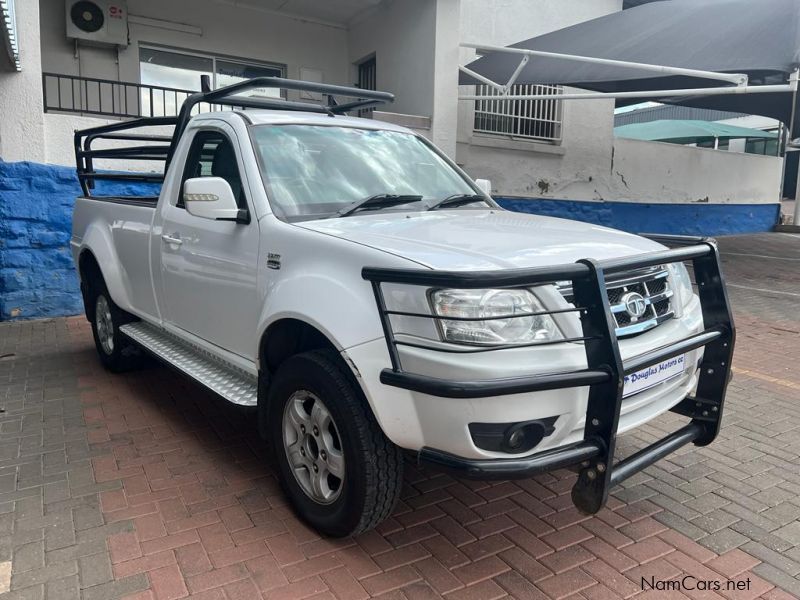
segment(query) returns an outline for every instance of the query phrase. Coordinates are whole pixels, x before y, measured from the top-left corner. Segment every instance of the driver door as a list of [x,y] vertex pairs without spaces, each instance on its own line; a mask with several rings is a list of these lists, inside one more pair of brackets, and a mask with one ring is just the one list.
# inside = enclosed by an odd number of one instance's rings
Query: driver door
[[[177,195],[163,205],[160,247],[164,310],[164,318],[168,323],[237,355],[253,359],[255,328],[260,307],[257,283],[258,273],[259,229],[244,177],[238,141],[232,128],[221,122],[217,127],[195,130]],[[214,220],[192,215],[185,209],[182,197],[186,179],[198,177],[221,177],[229,183],[240,207],[248,210],[251,217],[249,224]]]

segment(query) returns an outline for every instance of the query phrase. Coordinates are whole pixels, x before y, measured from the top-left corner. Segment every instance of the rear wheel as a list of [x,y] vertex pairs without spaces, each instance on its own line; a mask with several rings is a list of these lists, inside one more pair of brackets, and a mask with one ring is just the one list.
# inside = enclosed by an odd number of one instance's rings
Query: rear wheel
[[119,331],[119,327],[136,319],[133,316],[119,308],[112,300],[102,279],[98,278],[90,282],[89,287],[88,307],[95,345],[102,364],[112,372],[122,372],[139,366],[142,357],[140,349]]
[[390,514],[399,496],[402,480],[402,452],[386,438],[338,355],[334,351],[316,350],[292,357],[280,366],[269,388],[269,429],[281,483],[300,516],[320,532],[337,537],[352,535],[371,529]]

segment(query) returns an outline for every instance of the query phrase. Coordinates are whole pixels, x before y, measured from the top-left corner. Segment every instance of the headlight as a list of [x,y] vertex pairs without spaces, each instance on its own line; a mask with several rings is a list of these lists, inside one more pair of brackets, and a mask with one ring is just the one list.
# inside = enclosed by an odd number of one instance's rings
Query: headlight
[[545,311],[544,307],[532,293],[526,290],[479,289],[473,290],[451,289],[433,290],[430,294],[432,310],[438,316],[472,320],[439,319],[440,331],[443,340],[454,343],[487,346],[513,344],[524,344],[537,341],[550,341],[564,338],[550,315],[518,316]]
[[675,295],[681,308],[687,306],[691,300],[694,293],[691,280],[687,270],[683,263],[678,262],[669,264],[671,284]]

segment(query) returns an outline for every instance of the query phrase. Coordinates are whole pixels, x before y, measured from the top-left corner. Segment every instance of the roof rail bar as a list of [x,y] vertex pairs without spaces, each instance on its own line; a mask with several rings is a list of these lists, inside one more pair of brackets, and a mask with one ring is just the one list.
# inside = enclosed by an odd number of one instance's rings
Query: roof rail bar
[[[287,79],[278,77],[257,77],[214,90],[210,90],[210,82],[206,76],[201,76],[201,92],[192,94],[183,102],[178,116],[150,117],[134,119],[82,130],[75,131],[74,144],[78,176],[84,196],[89,196],[96,180],[162,181],[180,140],[197,105],[203,103],[220,106],[313,112],[334,116],[358,109],[368,108],[395,101],[392,93],[343,86]],[[96,171],[93,162],[95,158],[153,161],[165,161],[163,174],[145,173],[105,173]],[[318,103],[267,97],[247,97],[239,94],[248,90],[267,88],[311,92],[321,94],[324,99]],[[143,142],[142,146],[135,146],[92,149],[92,143],[97,140],[111,140]],[[171,137],[160,134],[142,134],[134,131],[140,128],[155,126],[175,126]],[[350,99],[341,103],[337,102],[336,97]]]
[[[263,108],[283,110],[293,110],[328,113],[332,116],[360,108],[368,108],[383,103],[390,103],[394,101],[394,94],[360,88],[288,79],[279,77],[256,77],[214,90],[200,92],[189,96],[184,102],[179,113],[172,142],[166,163],[167,168],[176,150],[178,142],[190,119],[193,108],[200,103],[204,103],[245,108]],[[236,95],[257,88],[278,89],[312,92],[322,94],[327,100],[320,104],[269,98],[250,98]],[[341,105],[336,102],[335,96],[341,96],[354,99]],[[208,83],[201,80],[201,89],[208,89]]]

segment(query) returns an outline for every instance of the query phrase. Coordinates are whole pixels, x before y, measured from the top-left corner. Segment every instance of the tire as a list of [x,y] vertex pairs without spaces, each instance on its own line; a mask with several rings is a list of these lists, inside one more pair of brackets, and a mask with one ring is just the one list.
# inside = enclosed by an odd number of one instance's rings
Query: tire
[[[348,370],[336,352],[329,350],[314,350],[290,358],[278,368],[268,392],[268,427],[281,484],[300,517],[321,533],[335,537],[354,535],[371,529],[391,514],[401,491],[403,466],[401,450],[386,438]],[[317,472],[312,477],[312,467],[319,465]],[[300,467],[293,468],[289,460]]]
[[137,320],[134,316],[122,310],[113,302],[102,278],[98,277],[89,282],[87,313],[90,318],[95,345],[101,362],[106,369],[113,372],[123,372],[139,367],[143,357],[140,349],[128,338],[119,331],[119,327],[125,324]]

